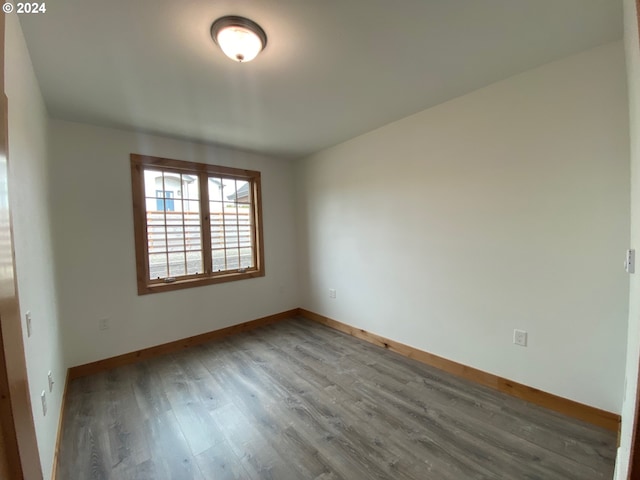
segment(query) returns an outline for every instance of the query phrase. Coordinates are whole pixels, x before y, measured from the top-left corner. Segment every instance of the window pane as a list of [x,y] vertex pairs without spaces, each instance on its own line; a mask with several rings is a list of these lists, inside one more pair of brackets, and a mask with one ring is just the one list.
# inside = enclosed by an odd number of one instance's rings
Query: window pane
[[235,179],[222,178],[223,189],[222,190],[222,201],[226,204],[233,204],[235,201],[235,194],[236,190],[235,183]]
[[231,224],[236,225],[238,224],[238,218],[236,208],[234,207],[231,208],[225,207],[224,216],[224,221],[225,225]]
[[[156,190],[164,190],[164,197],[168,199],[170,198],[174,198],[182,199],[182,188],[181,175],[177,173],[164,172],[163,176],[164,184],[162,185],[157,185]],[[159,198],[163,195],[158,195]]]
[[190,215],[185,214],[185,218],[184,220],[185,224],[184,228],[186,237],[193,238],[197,237],[200,239],[201,235],[200,218],[199,214],[188,214]]
[[159,232],[148,232],[147,236],[148,240],[148,248],[150,253],[166,252],[166,239],[164,231]]
[[165,217],[164,212],[159,212],[151,210],[151,211],[147,210],[147,226],[148,228],[156,226],[164,226],[165,222]]
[[227,249],[226,252],[227,266],[227,270],[238,269],[239,267],[239,253],[237,249]]
[[243,247],[251,247],[252,245],[252,241],[251,228],[248,226],[240,226],[239,228],[239,232],[240,246]]
[[232,204],[236,203],[237,199],[237,184],[235,179],[227,179],[223,178],[224,190],[224,199],[225,203]]
[[187,253],[187,274],[189,275],[194,274],[203,273],[204,269],[203,268],[203,258],[202,251],[191,251]]
[[238,208],[238,224],[248,226],[252,225],[251,224],[251,213],[248,207],[245,208],[245,206],[239,205]]
[[185,244],[186,250],[202,250],[202,242],[200,229],[197,227],[188,227],[189,228],[185,233]]
[[245,204],[250,203],[250,185],[248,181],[236,180],[236,194],[235,199],[236,203]]
[[234,225],[238,223],[238,217],[235,205],[233,205],[225,204],[224,209],[224,221],[225,225],[229,224],[234,224]]
[[184,233],[182,227],[176,227],[168,226],[167,230],[167,246],[169,252],[176,251],[181,251],[185,250]]
[[220,226],[212,226],[211,231],[211,236],[212,248],[224,248],[224,228]]
[[189,212],[188,213],[195,216],[199,215],[200,208],[199,205],[199,201],[190,200],[188,201],[184,200],[184,209],[185,213]]
[[[155,170],[150,170],[144,169],[144,179],[145,197],[156,197],[156,190],[158,190],[158,184],[161,188],[162,184],[162,172]],[[163,191],[165,189],[159,188]]]
[[212,252],[213,264],[213,270],[214,272],[221,271],[225,269],[225,257],[224,250],[213,250]]
[[[149,255],[149,279],[164,278],[168,276],[181,276],[190,273],[203,273],[202,236],[200,214],[198,178],[197,174],[192,175],[144,169],[145,202],[147,221],[147,243]],[[185,255],[185,250],[189,250],[189,257]]]
[[147,199],[151,206],[147,208],[160,212],[166,211],[171,212],[175,211],[175,200],[170,196],[171,192],[166,192],[162,190],[157,190],[155,199]]
[[181,212],[171,212],[167,211],[165,215],[167,225],[182,225],[183,223],[183,213]]
[[166,251],[166,228],[164,224],[164,214],[152,213],[147,213],[147,240],[149,253],[157,253]]
[[209,204],[210,214],[217,217],[222,221],[223,204],[224,203],[215,201],[210,201]]
[[185,255],[182,251],[181,253],[172,253],[168,254],[169,262],[169,273],[171,277],[176,276],[185,275]]
[[236,248],[239,246],[238,241],[238,234],[237,229],[233,226],[225,226],[225,248]]
[[[224,222],[224,218],[222,215],[222,210],[218,210],[218,211],[212,209],[210,210],[211,214],[211,225],[222,225]],[[213,203],[215,202],[210,202]]]
[[222,179],[217,177],[209,177],[208,188],[209,186],[209,200],[221,202],[224,199],[222,198],[223,192],[223,186]]
[[251,248],[241,248],[240,251],[240,266],[244,268],[248,268],[253,267],[253,252]]
[[186,175],[182,174],[182,184],[183,198],[190,200],[197,200],[200,198],[199,185],[199,180],[197,176],[193,175]]
[[163,278],[167,277],[168,273],[167,268],[167,258],[166,254],[149,254],[149,278],[153,280],[154,279]]

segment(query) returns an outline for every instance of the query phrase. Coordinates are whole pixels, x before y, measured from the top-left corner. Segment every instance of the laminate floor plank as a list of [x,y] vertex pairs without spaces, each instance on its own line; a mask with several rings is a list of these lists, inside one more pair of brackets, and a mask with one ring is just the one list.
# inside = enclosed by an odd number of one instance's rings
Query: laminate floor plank
[[191,381],[195,388],[197,396],[204,407],[208,410],[214,409],[227,403],[230,401],[225,391],[212,381],[211,374],[202,361],[203,357],[209,358],[208,352],[201,346],[197,346],[186,350],[174,356],[175,361],[179,364],[187,378]]
[[[519,478],[527,472],[521,470],[520,465],[528,465],[535,459],[537,468],[544,468],[545,460],[552,463],[555,459],[551,452],[536,445],[528,445],[525,441],[505,430],[496,427],[494,421],[484,421],[476,415],[477,410],[461,409],[451,404],[445,399],[427,398],[415,398],[407,388],[390,388],[382,384],[376,384],[373,388],[364,383],[354,383],[350,389],[363,395],[355,404],[361,403],[367,411],[375,413],[382,422],[389,419],[404,418],[420,419],[419,424],[425,426],[432,432],[440,428],[440,438],[445,439],[451,429],[456,434],[447,449],[451,453],[460,445],[467,445],[466,454],[470,456],[474,454],[482,460],[491,459],[491,465],[500,465],[511,459],[511,467],[517,469],[510,473]],[[502,460],[488,456],[492,452],[507,452],[513,445],[513,452]],[[539,472],[541,478],[551,478],[554,471],[562,467],[558,466],[549,473],[543,470]],[[593,471],[581,472],[586,469],[577,464],[573,469],[588,476],[593,476]],[[527,452],[527,458],[517,458],[520,451]],[[377,405],[385,405],[385,411],[379,411]],[[441,427],[444,423],[446,428]]]
[[274,448],[267,438],[259,432],[257,428],[235,405],[230,404],[212,411],[211,414],[221,430],[225,433],[227,441],[245,469],[249,473],[251,478],[270,480],[293,480],[300,477],[293,467],[291,462],[286,461]]
[[88,478],[99,480],[107,480],[110,474],[111,460],[111,452],[108,434],[108,425],[105,421],[103,413],[108,406],[104,396],[105,392],[105,375],[99,375],[89,381],[88,379],[71,384],[68,391],[66,408],[74,412],[74,422],[65,423],[63,429],[63,436],[66,440],[64,447],[69,459],[69,462],[60,462],[58,473],[58,478],[73,478],[78,472],[82,472]]
[[[373,389],[367,384],[359,383],[352,386],[355,391],[362,389],[369,390],[367,397],[375,403],[370,408],[378,404],[391,405],[393,400],[401,402],[412,399],[413,416],[422,415],[422,411],[432,413],[432,417],[446,420],[448,425],[458,429],[458,444],[467,433],[478,446],[487,446],[494,451],[507,451],[512,444],[520,444],[522,448],[514,449],[512,465],[518,469],[521,464],[530,465],[535,464],[540,478],[564,478],[568,475],[575,475],[581,478],[605,478],[590,466],[597,466],[602,459],[588,446],[582,450],[586,465],[573,462],[570,457],[558,458],[561,453],[548,449],[548,442],[553,439],[553,435],[530,435],[528,439],[523,439],[519,431],[513,431],[511,425],[516,422],[504,422],[500,415],[482,416],[483,409],[471,408],[478,405],[477,400],[471,405],[461,408],[458,402],[438,395],[439,391],[436,387],[430,390],[430,398],[424,395],[424,388],[418,392],[420,399],[410,394],[410,384],[403,386],[403,382],[412,381],[413,390],[417,390],[415,380],[405,376],[401,381],[394,381],[382,383],[376,383]],[[367,365],[374,373],[367,376],[373,381],[377,378],[387,379],[396,371],[378,363]],[[301,353],[306,348],[313,348],[313,341],[296,347]],[[390,396],[386,402],[376,394],[383,392]],[[518,451],[527,452],[527,458],[517,458]],[[526,472],[514,471],[513,476],[521,477]],[[367,368],[361,366],[357,370],[367,375]],[[493,401],[495,405],[495,391],[489,391]],[[556,441],[556,446],[563,451],[566,443],[561,446]],[[429,419],[423,418],[422,423],[426,425]],[[500,464],[494,458],[492,464]],[[303,354],[302,358],[311,357]],[[398,415],[399,419],[407,416]]]
[[[460,406],[462,412],[473,410],[474,417],[482,417],[489,423],[501,422],[501,427],[545,448],[551,447],[555,451],[567,449],[569,455],[582,454],[587,462],[597,465],[604,459],[611,461],[616,457],[610,446],[610,433],[603,430],[601,436],[592,430],[591,425],[536,407],[516,399],[508,398],[503,402],[496,402],[496,391],[474,385],[396,354],[384,356],[379,356],[377,362],[368,364],[369,368],[356,366],[361,375],[374,382],[378,378],[388,378],[395,373],[404,370],[398,366],[406,365],[411,367],[414,376],[405,376],[400,383],[406,383],[418,388],[426,388],[435,395],[440,396],[432,406],[452,404]],[[335,339],[333,330],[316,332],[331,344]],[[544,411],[545,415],[534,418],[537,410]],[[424,390],[420,390],[420,395],[424,395]],[[359,359],[358,355],[350,358]],[[391,385],[387,380],[384,385]],[[558,436],[560,430],[564,435]],[[447,395],[446,401],[442,396]],[[586,432],[586,436],[581,433]]]
[[195,459],[192,455],[173,411],[169,411],[147,419],[145,428],[151,448],[155,470],[158,479],[185,480],[205,480]]
[[244,467],[237,456],[231,449],[225,440],[221,440],[208,450],[196,456],[196,460],[204,477],[208,479],[225,480],[242,480],[250,478]]
[[116,479],[119,478],[124,478],[132,480],[155,480],[161,477],[156,470],[154,462],[151,459],[146,461],[126,468],[124,472],[112,474],[112,478]]
[[[309,478],[301,475],[295,462],[290,461],[294,452],[283,449],[283,441],[287,440],[282,436],[281,426],[274,421],[274,416],[267,413],[267,403],[257,399],[263,393],[256,391],[253,385],[247,383],[246,378],[247,368],[237,364],[234,358],[235,354],[224,341],[216,343],[216,352],[210,356],[206,350],[201,358],[205,368],[209,368],[209,375],[220,392],[226,392],[221,406],[210,411],[219,427],[227,436],[227,442],[244,464],[245,471],[249,472],[251,478]],[[220,369],[220,362],[226,366]],[[309,474],[305,469],[302,475]],[[243,436],[237,433],[242,430]]]
[[[231,377],[237,384],[236,391],[243,391],[247,394],[239,400],[245,403],[246,410],[250,412],[256,422],[267,429],[277,448],[281,448],[299,472],[299,478],[316,478],[323,475],[333,473],[335,477],[341,474],[332,471],[329,458],[335,459],[340,449],[329,449],[318,443],[318,438],[305,438],[300,432],[305,430],[306,424],[297,422],[288,412],[281,410],[279,399],[281,395],[269,395],[272,390],[271,385],[278,385],[285,388],[291,384],[283,384],[281,375],[274,376],[272,372],[263,368],[269,363],[263,359],[247,356],[243,359],[238,349],[234,362],[241,370]],[[329,425],[322,425],[318,430],[324,433],[330,430]],[[283,418],[289,420],[289,425],[282,422]],[[244,350],[245,355],[252,350]],[[299,392],[299,387],[293,387]],[[351,449],[356,447],[351,443]],[[241,381],[245,386],[240,386]],[[381,470],[380,475],[384,475]]]
[[317,450],[319,455],[331,459],[331,467],[340,478],[386,478],[386,474],[380,470],[372,472],[372,467],[365,462],[360,455],[349,455],[353,450],[353,446],[342,441],[336,440],[336,430],[334,424],[334,416],[326,414],[326,410],[312,398],[307,396],[300,388],[286,381],[284,377],[271,371],[271,381],[263,387],[266,392],[273,391],[274,388],[283,393],[279,406],[282,417],[299,426],[301,436]]
[[161,382],[172,410],[183,433],[192,455],[196,456],[212,448],[222,435],[217,428],[206,407],[201,400],[201,394],[196,381],[182,367],[177,358],[166,357],[158,366],[158,372],[161,378]]
[[[345,443],[344,428],[344,423],[333,415],[330,416],[328,424],[321,421],[322,415],[314,417],[312,411],[318,412],[322,410],[322,405],[314,405],[310,401],[311,405],[304,406],[298,405],[295,411],[299,414],[303,412],[315,421],[314,428],[310,431],[323,432],[323,438],[314,438],[310,440],[315,443],[319,450],[318,454],[329,456],[335,463],[335,459],[343,457],[345,451],[354,452],[358,447],[352,443]],[[290,384],[288,379],[296,379],[296,375],[288,375],[286,371],[279,369],[279,371],[270,370],[271,380],[261,385],[261,390],[266,392],[275,385],[285,388],[285,398],[289,399],[293,396],[297,396],[304,391],[304,386]],[[347,470],[346,478],[353,478],[354,468],[360,472],[360,478],[390,478],[390,472],[361,461],[364,457],[360,451],[358,455],[351,455],[348,460],[356,459],[361,462],[351,462]],[[265,367],[272,363],[267,360],[254,358],[252,363]],[[245,375],[250,374],[246,364],[242,366]],[[404,478],[399,472],[395,472],[392,478]],[[249,348],[245,345],[243,349],[246,352],[251,352],[255,349]],[[286,364],[279,363],[279,367],[286,369]],[[300,478],[315,478],[312,474]],[[252,411],[262,410],[260,407]],[[291,418],[291,414],[283,416]],[[241,364],[239,358],[236,363]],[[336,431],[336,425],[340,430]],[[358,443],[362,443],[360,438]],[[291,452],[293,457],[295,452]]]
[[68,385],[57,480],[263,480],[361,480],[378,479],[409,480],[520,479],[559,480],[612,479],[616,447],[615,434],[449,374],[304,319],[294,319],[73,381]]
[[152,418],[170,410],[171,408],[165,392],[162,388],[160,379],[152,361],[144,361],[134,365],[135,370],[131,375],[134,392],[140,411],[145,419]]
[[[441,445],[433,444],[430,459],[425,462],[420,459],[415,450],[405,448],[402,455],[398,452],[403,449],[391,443],[392,438],[388,433],[396,431],[401,427],[396,418],[384,411],[378,411],[373,403],[366,404],[362,392],[358,390],[358,383],[356,379],[348,379],[343,383],[334,372],[329,385],[323,389],[331,401],[341,405],[341,410],[352,414],[335,419],[339,422],[341,436],[353,440],[361,449],[363,445],[369,446],[368,451],[356,451],[361,457],[372,459],[385,459],[392,451],[396,457],[386,459],[383,468],[393,467],[393,472],[387,470],[384,478],[395,478],[410,474],[407,470],[418,466],[421,473],[426,466],[438,478],[490,478],[490,473],[487,469],[475,462],[472,455],[465,451],[455,455],[451,448],[445,448]],[[286,357],[288,365],[298,365],[295,353],[281,351],[280,355]],[[311,373],[322,375],[316,370],[310,370],[307,366],[303,366],[305,378]],[[294,370],[287,378],[304,377]],[[298,366],[304,364],[305,355],[302,355]],[[300,353],[302,348],[295,346],[295,351]],[[448,434],[446,430],[441,429],[443,433]],[[432,428],[438,426],[431,423]],[[372,426],[378,427],[372,430]],[[454,449],[458,446],[454,444]]]
[[[338,430],[331,433],[343,442],[348,441],[347,447],[355,453],[356,458],[368,459],[368,461],[378,466],[380,470],[376,474],[381,478],[420,478],[414,470],[416,467],[421,473],[424,469],[424,461],[416,457],[415,453],[393,444],[388,433],[398,425],[388,421],[394,418],[382,414],[376,419],[372,418],[372,409],[362,407],[363,399],[353,388],[356,384],[347,379],[348,387],[344,388],[337,379],[329,380],[319,369],[313,370],[296,361],[295,356],[283,351],[278,351],[279,356],[288,360],[283,368],[291,368],[291,371],[280,371],[288,379],[301,379],[300,381],[319,382],[316,376],[329,382],[324,391],[332,402],[340,404],[341,415],[336,415],[321,405],[316,405],[317,410],[329,412],[327,416],[330,420],[329,424]],[[469,469],[469,459],[466,455],[454,456],[449,455],[443,449],[439,449],[445,458],[434,459],[429,465],[431,470],[438,472],[438,478],[475,478],[478,474],[476,465]],[[296,387],[301,392],[314,389],[306,389],[300,382]],[[259,362],[263,365],[273,364],[276,359],[266,362]],[[296,371],[296,365],[303,370],[304,376],[300,371]],[[272,372],[275,382],[277,373]],[[303,394],[302,398],[309,398]]]
[[[228,348],[234,352],[229,354],[229,368],[222,371],[212,366],[212,376],[220,378],[220,383],[226,391],[232,392],[234,405],[241,409],[246,416],[263,431],[267,433],[272,445],[279,455],[286,459],[297,472],[296,478],[316,478],[325,474],[333,473],[329,465],[329,461],[314,447],[313,443],[304,438],[296,428],[300,427],[281,406],[284,390],[275,388],[273,383],[254,362],[242,355],[241,349]],[[334,478],[341,478],[334,473]]]
[[142,464],[151,459],[149,445],[143,431],[135,427],[142,414],[136,398],[132,380],[135,366],[127,366],[120,369],[107,372],[106,381],[107,415],[105,420],[109,427],[109,435],[112,465],[135,465]]

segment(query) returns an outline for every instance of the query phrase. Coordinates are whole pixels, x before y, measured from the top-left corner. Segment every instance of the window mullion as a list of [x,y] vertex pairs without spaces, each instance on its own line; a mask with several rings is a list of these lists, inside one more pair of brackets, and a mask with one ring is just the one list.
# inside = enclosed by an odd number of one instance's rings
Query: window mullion
[[251,229],[250,227],[251,242],[253,261],[253,267],[258,268],[258,241],[257,234],[258,230],[257,217],[256,213],[258,208],[257,203],[257,197],[256,190],[257,186],[253,179],[251,179],[249,188],[250,194],[249,200],[250,204],[250,221]]
[[169,229],[167,217],[167,203],[165,185],[165,173],[166,172],[162,171],[162,198],[164,230],[165,238],[165,252],[166,260],[167,274],[165,278],[169,278],[172,276],[171,273],[169,258],[169,244],[168,231]]
[[146,210],[145,186],[144,179],[144,168],[140,165],[136,165],[132,172],[133,176],[134,220],[138,218],[141,226],[133,225],[138,235],[136,239],[136,254],[142,254],[144,261],[137,257],[137,266],[143,266],[143,271],[138,273],[138,282],[144,281],[146,283],[150,277],[149,242],[148,238],[149,232],[148,220]]
[[186,222],[186,213],[184,197],[185,195],[183,174],[180,174],[179,179],[179,190],[181,198],[181,205],[182,227],[182,237],[184,261],[184,274],[189,275],[187,252]]
[[236,195],[234,204],[235,208],[235,213],[236,235],[237,248],[238,262],[238,268],[241,269],[242,267],[241,257],[240,250],[240,221],[238,203],[238,182],[236,179],[234,182]]
[[203,258],[205,274],[211,275],[213,266],[212,260],[211,241],[211,224],[209,198],[209,184],[208,175],[205,171],[199,174],[200,200],[200,208],[201,216],[200,220],[202,228],[202,237]]

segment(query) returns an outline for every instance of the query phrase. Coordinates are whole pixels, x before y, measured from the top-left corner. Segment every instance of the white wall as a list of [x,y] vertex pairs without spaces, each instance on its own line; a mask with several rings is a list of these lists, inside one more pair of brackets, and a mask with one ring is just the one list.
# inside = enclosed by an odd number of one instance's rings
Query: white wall
[[[631,141],[631,246],[640,256],[640,136],[638,132],[640,128],[640,53],[636,7],[635,0],[624,0],[624,40],[626,55],[627,76]],[[622,423],[620,443],[616,465],[616,479],[622,480],[627,478],[630,450],[635,412],[635,407],[638,384],[638,364],[640,356],[640,265],[638,265],[635,275],[631,275],[629,302],[625,388],[624,400],[622,410]]]
[[[248,153],[161,137],[56,120],[50,121],[52,162],[57,166],[51,174],[53,222],[60,309],[64,335],[64,345],[69,365],[77,365],[198,334],[298,307],[295,233],[294,222],[293,174],[289,162]],[[256,170],[262,172],[262,186],[266,277],[141,296],[137,296],[129,153],[144,154]],[[110,330],[100,331],[97,326],[100,318],[110,318]]]
[[[38,444],[44,476],[50,478],[66,369],[63,358],[58,320],[49,209],[49,193],[47,175],[49,170],[47,114],[18,20],[17,15],[6,15],[6,90],[9,108],[9,183],[13,221],[18,292],[23,316],[28,311],[32,312],[33,334],[28,339],[23,328],[29,384]],[[48,412],[46,418],[42,415],[40,396],[42,389],[47,391]],[[49,369],[53,372],[56,383],[52,394],[48,394],[47,375]]]
[[[621,265],[629,234],[629,168],[627,104],[623,46],[618,42],[543,66],[401,120],[311,156],[297,166],[299,238],[301,254],[302,307],[453,360],[589,405],[620,413],[625,353],[628,279]],[[511,344],[514,327],[529,331],[529,345],[526,349]],[[337,288],[337,299],[328,299],[328,288]]]

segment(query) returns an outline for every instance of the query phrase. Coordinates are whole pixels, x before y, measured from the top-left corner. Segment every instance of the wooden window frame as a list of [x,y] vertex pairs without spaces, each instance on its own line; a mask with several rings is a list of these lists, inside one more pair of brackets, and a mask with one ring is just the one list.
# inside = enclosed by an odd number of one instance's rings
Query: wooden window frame
[[[138,295],[163,292],[265,276],[263,234],[262,224],[261,173],[256,171],[136,154],[130,155],[137,280]],[[144,169],[153,169],[198,176],[200,193],[200,218],[204,272],[200,274],[180,276],[170,283],[159,282],[149,278],[149,256],[147,236],[147,223]],[[252,192],[251,213],[253,220],[251,235],[253,241],[254,267],[220,272],[213,272],[211,241],[211,222],[209,210],[208,179],[211,175],[229,179],[248,181]]]

